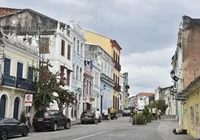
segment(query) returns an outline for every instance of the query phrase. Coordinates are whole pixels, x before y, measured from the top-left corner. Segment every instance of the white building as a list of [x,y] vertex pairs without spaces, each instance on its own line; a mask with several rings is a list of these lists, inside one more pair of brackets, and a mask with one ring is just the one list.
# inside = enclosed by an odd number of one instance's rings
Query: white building
[[76,95],[78,103],[74,105],[72,105],[72,107],[68,114],[69,114],[68,116],[72,119],[80,119],[80,116],[83,111],[83,82],[84,66],[85,48],[85,43],[86,39],[84,37],[84,33],[81,27],[80,26],[78,20],[77,22],[71,21],[70,25],[71,37],[72,41],[73,39],[73,50],[72,54],[73,68],[73,73],[72,80],[71,89]]
[[89,61],[89,63],[90,61],[93,68],[92,68],[93,84],[92,86],[93,90],[93,95],[92,93],[94,100],[93,102],[92,100],[92,109],[94,110],[101,109],[101,103],[100,86],[100,82],[101,68],[100,61],[101,63],[100,59],[101,61],[101,56],[102,55],[98,54],[98,50],[97,47],[93,46],[87,44],[85,48],[85,60]]
[[124,110],[124,103],[125,105],[124,101],[125,102],[124,98],[125,100],[124,95],[124,89],[123,91],[124,87],[124,79],[123,74],[120,74],[119,80],[119,84],[121,87],[120,93],[119,96],[120,96],[119,99],[119,110]]
[[150,101],[150,97],[155,95],[153,94],[155,93],[140,93],[136,95],[137,97],[138,102],[137,105],[137,109],[139,110],[143,110],[145,106],[149,105]]

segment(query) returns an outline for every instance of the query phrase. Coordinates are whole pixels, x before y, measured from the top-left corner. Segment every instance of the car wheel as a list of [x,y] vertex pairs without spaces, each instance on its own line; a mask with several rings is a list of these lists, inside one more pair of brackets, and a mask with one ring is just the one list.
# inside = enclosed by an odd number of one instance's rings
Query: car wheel
[[23,133],[22,134],[23,138],[24,137],[28,136],[28,130],[29,129],[25,128]]
[[53,126],[52,130],[55,131],[57,131],[58,127],[57,123],[55,122],[53,125]]
[[67,122],[64,127],[66,129],[70,129],[71,128],[71,124],[70,121],[67,121]]
[[81,124],[84,124],[83,120],[82,122],[81,120]]
[[34,126],[34,131],[37,132],[41,131],[39,130],[41,129],[39,129],[35,127]]
[[7,132],[4,130],[3,130],[0,135],[0,140],[7,140]]

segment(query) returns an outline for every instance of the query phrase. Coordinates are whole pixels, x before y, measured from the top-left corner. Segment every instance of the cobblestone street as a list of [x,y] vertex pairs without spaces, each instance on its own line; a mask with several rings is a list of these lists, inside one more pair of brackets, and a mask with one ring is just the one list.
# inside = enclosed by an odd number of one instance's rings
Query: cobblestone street
[[24,138],[18,137],[20,138],[12,138],[10,139],[23,140],[49,140],[53,139],[62,140],[95,140],[128,140],[170,140],[194,140],[188,135],[174,135],[172,132],[173,128],[177,127],[178,126],[177,122],[171,119],[167,119],[165,116],[165,119],[160,121],[153,122],[143,126],[132,126],[128,121],[129,117],[121,117],[116,120],[108,121],[103,121],[103,122],[96,125],[91,124],[81,125],[74,125],[70,130],[66,130],[62,129],[58,131],[54,132],[48,132],[30,133],[29,137]]

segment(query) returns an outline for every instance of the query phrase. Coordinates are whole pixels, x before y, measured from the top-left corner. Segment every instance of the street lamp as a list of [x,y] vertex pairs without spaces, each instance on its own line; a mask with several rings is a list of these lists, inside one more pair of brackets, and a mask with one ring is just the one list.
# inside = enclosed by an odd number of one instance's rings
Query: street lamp
[[175,73],[173,69],[170,73],[171,78],[173,79],[175,77]]

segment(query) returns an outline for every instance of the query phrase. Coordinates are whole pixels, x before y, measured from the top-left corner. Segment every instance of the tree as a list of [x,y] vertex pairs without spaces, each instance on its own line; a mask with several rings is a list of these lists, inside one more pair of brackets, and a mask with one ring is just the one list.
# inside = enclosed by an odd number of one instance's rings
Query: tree
[[46,61],[48,62],[40,62],[40,64],[39,69],[35,69],[38,74],[38,80],[36,82],[36,94],[34,98],[34,104],[36,108],[43,107],[49,107],[50,103],[53,103],[56,98],[55,97],[53,94],[53,93],[58,91],[59,87],[58,77],[58,73],[54,74],[51,72],[50,72],[48,67],[52,65],[49,64],[49,60]]
[[61,88],[59,88],[57,92],[58,94],[57,98],[56,98],[59,108],[60,111],[63,111],[63,106],[69,105],[70,103],[73,104],[77,103],[77,101],[76,97],[73,92],[68,91],[70,90],[65,90]]
[[[65,90],[60,87],[60,84],[58,76],[61,74],[58,72],[55,74],[49,71],[49,67],[52,67],[49,62],[49,60],[45,61],[47,62],[41,62],[40,65],[39,69],[35,69],[38,74],[39,74],[38,78],[39,78],[37,82],[36,83],[36,90],[37,88],[36,94],[34,98],[34,104],[36,108],[45,107],[43,108],[49,107],[50,103],[54,103],[54,101],[57,101],[58,105],[60,111],[63,111],[63,107],[64,105],[75,104],[77,101],[75,96],[74,93],[69,91],[70,90]],[[55,96],[54,93],[57,93],[58,95],[59,96]]]
[[158,100],[156,103],[156,107],[157,109],[161,109],[162,113],[165,113],[166,109],[169,107],[167,106],[169,105],[165,104],[165,100]]

